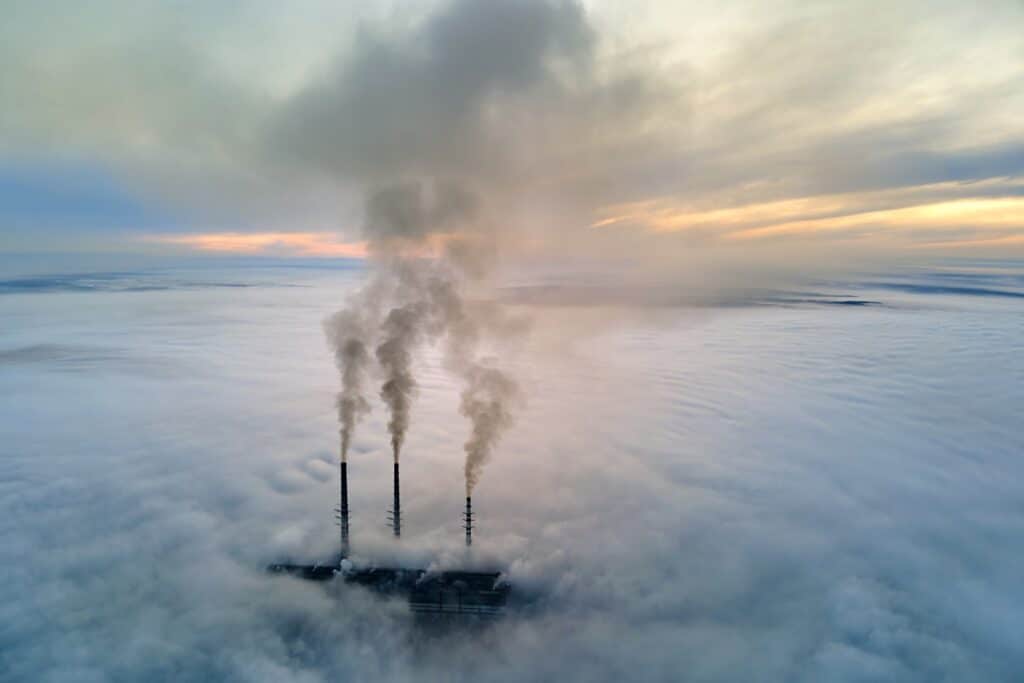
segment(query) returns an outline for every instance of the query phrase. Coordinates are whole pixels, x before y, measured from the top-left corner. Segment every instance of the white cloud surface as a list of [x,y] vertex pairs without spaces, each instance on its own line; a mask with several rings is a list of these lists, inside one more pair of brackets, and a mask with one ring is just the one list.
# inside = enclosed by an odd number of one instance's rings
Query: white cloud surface
[[[270,560],[326,558],[335,550],[336,374],[319,325],[358,276],[346,272],[247,268],[118,275],[92,293],[54,291],[0,295],[6,327],[0,345],[3,583],[0,587],[0,666],[10,680],[528,680],[1010,681],[1024,668],[1018,633],[1024,604],[1020,581],[1019,399],[1021,326],[1015,297],[979,295],[987,290],[1019,291],[1019,272],[949,271],[826,286],[830,294],[883,301],[883,306],[792,305],[690,309],[663,308],[613,328],[592,324],[601,308],[536,308],[534,340],[515,364],[530,404],[485,471],[477,493],[476,561],[502,566],[531,605],[488,631],[432,637],[412,625],[402,605],[261,573]],[[396,548],[384,524],[390,474],[384,411],[379,404],[358,431],[350,472],[356,553],[383,561],[460,563],[461,444],[466,435],[455,388],[432,356],[421,359],[420,388],[404,460],[405,536]]]

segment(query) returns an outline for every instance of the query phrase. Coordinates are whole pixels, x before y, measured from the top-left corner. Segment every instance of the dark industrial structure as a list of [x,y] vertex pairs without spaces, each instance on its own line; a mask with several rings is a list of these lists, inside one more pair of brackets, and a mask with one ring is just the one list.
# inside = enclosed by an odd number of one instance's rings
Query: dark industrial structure
[[340,465],[340,505],[337,511],[337,518],[339,523],[341,535],[341,557],[343,558],[348,556],[350,552],[349,535],[349,513],[348,500],[347,477],[347,462],[343,460]]
[[[289,575],[306,580],[322,582],[339,580],[349,585],[363,587],[379,594],[406,598],[413,613],[419,617],[433,617],[487,619],[499,616],[504,612],[511,589],[510,584],[497,572],[450,571],[432,572],[422,569],[358,566],[351,561],[347,462],[340,463],[340,505],[336,509],[340,532],[341,550],[336,562],[310,565],[283,563],[272,564],[266,568],[271,573]],[[395,538],[401,537],[401,521],[399,467],[397,461],[394,465],[393,502],[390,519]],[[467,496],[463,518],[466,547],[472,546],[473,514],[471,497]]]
[[393,507],[391,511],[391,518],[393,533],[396,538],[401,537],[401,521],[399,464],[396,460],[393,467]]
[[505,610],[511,586],[496,572],[449,571],[430,573],[422,569],[368,568],[346,570],[334,565],[314,565],[272,564],[267,569],[272,573],[287,574],[310,581],[329,581],[339,579],[349,584],[366,588],[382,595],[407,597],[411,611],[419,615],[463,616],[487,619],[501,616]]

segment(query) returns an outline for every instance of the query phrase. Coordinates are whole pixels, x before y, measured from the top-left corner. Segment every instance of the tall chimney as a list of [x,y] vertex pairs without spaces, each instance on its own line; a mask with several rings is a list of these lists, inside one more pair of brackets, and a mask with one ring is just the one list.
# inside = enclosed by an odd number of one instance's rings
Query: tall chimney
[[392,517],[393,533],[396,538],[401,536],[401,522],[400,499],[399,466],[399,462],[394,462],[393,489],[393,504]]
[[471,497],[467,496],[466,499],[466,506],[464,515],[465,541],[467,547],[472,546],[472,532],[473,524],[472,526],[473,519]]
[[343,460],[340,464],[340,501],[339,516],[341,531],[341,559],[348,557],[350,551],[349,538],[349,513],[347,483],[347,462]]

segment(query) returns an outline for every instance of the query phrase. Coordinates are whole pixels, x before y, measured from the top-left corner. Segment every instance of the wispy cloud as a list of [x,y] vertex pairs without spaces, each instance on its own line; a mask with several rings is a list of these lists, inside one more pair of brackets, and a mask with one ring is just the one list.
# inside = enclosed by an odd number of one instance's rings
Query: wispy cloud
[[[823,236],[864,238],[865,234],[883,235],[888,242],[903,240],[909,245],[925,242],[950,246],[975,246],[993,239],[1003,243],[1017,243],[1012,238],[1024,231],[1024,182],[1019,179],[999,179],[976,183],[940,183],[876,191],[817,195],[715,208],[713,203],[688,204],[671,197],[611,205],[598,210],[591,228],[612,229],[636,229],[659,233],[687,232],[703,235],[708,239],[753,240],[783,237],[817,239]],[[962,234],[944,241],[940,236],[952,230],[967,231],[975,234],[978,240],[964,240]]]
[[143,238],[148,241],[186,247],[195,251],[251,255],[286,255],[290,256],[364,258],[367,254],[365,242],[344,242],[339,240],[337,234],[312,232],[286,232],[264,233],[220,232],[179,235],[156,235]]

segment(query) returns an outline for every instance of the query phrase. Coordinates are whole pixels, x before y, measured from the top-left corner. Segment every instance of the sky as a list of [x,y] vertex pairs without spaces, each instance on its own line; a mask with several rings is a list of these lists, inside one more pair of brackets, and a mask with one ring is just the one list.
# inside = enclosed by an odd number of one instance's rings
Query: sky
[[952,256],[988,257],[1024,253],[1024,42],[1024,9],[1019,2],[757,2],[687,3],[538,0],[484,3],[461,0],[441,2],[125,2],[106,0],[84,4],[6,0],[0,7],[0,250],[9,255],[35,253],[364,257],[366,195],[393,182],[455,182],[471,188],[509,261],[542,263],[573,258],[674,273],[684,267],[761,264],[795,270],[824,262],[902,260]]

